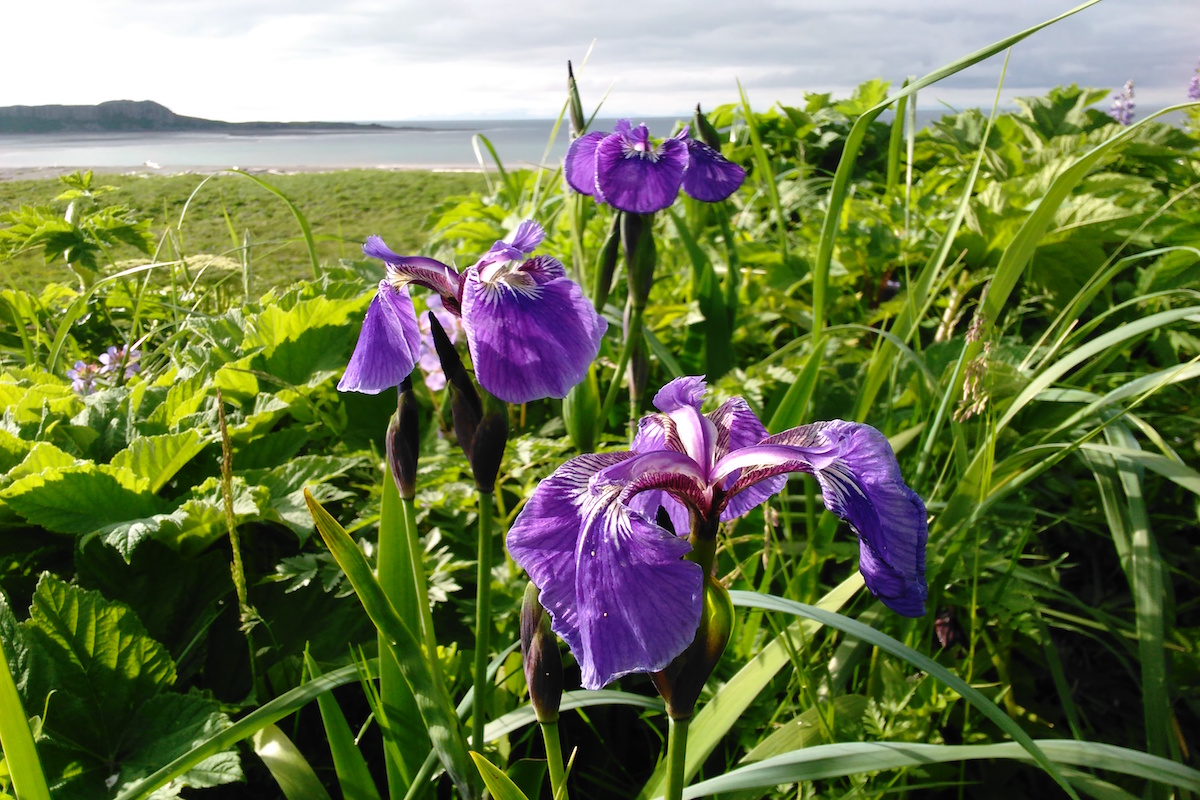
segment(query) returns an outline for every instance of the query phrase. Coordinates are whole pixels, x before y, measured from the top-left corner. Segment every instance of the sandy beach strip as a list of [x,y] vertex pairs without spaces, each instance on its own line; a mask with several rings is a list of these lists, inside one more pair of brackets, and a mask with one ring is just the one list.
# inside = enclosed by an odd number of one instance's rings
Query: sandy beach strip
[[201,166],[170,166],[158,168],[147,167],[81,166],[12,167],[0,166],[0,181],[18,181],[52,179],[78,171],[85,172],[90,170],[98,176],[107,174],[112,175],[152,177],[194,174],[208,176],[235,168],[253,175],[285,175],[305,173],[329,173],[362,170],[478,173],[485,171],[477,164],[384,164],[386,165],[311,166],[304,165],[283,167],[247,166],[236,166],[224,168],[209,165]]

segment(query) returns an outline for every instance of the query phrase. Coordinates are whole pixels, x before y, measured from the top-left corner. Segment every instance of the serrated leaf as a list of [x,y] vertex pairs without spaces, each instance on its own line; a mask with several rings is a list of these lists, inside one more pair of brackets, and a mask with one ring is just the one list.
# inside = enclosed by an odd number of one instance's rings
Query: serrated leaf
[[35,442],[21,462],[9,471],[6,477],[11,483],[28,475],[39,474],[45,470],[52,468],[75,466],[76,462],[74,457],[48,442]]
[[157,406],[147,419],[145,425],[146,432],[157,432],[164,433],[174,429],[183,418],[195,413],[203,406],[207,398],[206,383],[207,379],[204,373],[198,373],[189,378],[175,383],[170,387],[163,402]]
[[[110,786],[126,787],[214,736],[230,724],[215,700],[196,692],[183,695],[169,691],[175,679],[175,666],[166,650],[149,636],[130,608],[45,574],[36,587],[30,619],[21,626],[27,638],[30,664],[24,702],[35,708],[47,708],[39,750],[48,768],[56,800],[84,800],[109,794]],[[208,786],[241,778],[235,754],[227,753],[198,765],[199,772],[178,777],[177,786]]]
[[51,468],[39,474],[26,476],[0,491],[0,497],[15,511],[31,523],[59,533],[82,534],[99,530],[115,523],[151,517],[165,510],[160,501],[149,492],[149,482],[126,469],[114,469],[89,463],[69,467]]
[[189,520],[189,513],[181,508],[175,511],[132,520],[127,520],[111,524],[97,530],[96,534],[107,545],[118,551],[124,559],[126,563],[130,562],[134,549],[145,540],[157,535],[166,536],[177,533],[185,527]]
[[135,474],[149,481],[151,492],[156,494],[178,471],[207,446],[208,442],[194,428],[178,433],[172,433],[137,438],[125,449],[115,455],[109,465],[115,468],[127,468]]
[[6,430],[0,429],[0,470],[7,472],[20,463],[26,456],[31,448],[31,443],[22,439]]

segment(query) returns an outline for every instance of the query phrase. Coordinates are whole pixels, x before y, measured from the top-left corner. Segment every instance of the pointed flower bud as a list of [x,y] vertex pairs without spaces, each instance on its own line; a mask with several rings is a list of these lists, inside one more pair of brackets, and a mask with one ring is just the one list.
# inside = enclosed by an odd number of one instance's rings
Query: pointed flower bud
[[531,701],[539,723],[554,723],[558,721],[560,704],[563,688],[563,674],[561,656],[556,639],[551,630],[549,617],[545,612],[538,599],[539,592],[535,584],[530,582],[525,590],[520,619],[520,639],[524,671]]
[[613,278],[620,253],[621,237],[621,222],[625,212],[617,211],[613,217],[608,236],[602,248],[597,257],[592,298],[597,313],[602,313],[612,287]]
[[586,118],[584,114],[581,100],[573,71],[572,63],[568,60],[568,92],[569,114],[571,129],[571,140],[575,139],[586,133]]
[[598,382],[593,366],[585,379],[574,387],[563,400],[562,411],[563,420],[572,443],[580,452],[594,452],[596,439],[600,426],[601,401]]
[[662,671],[651,674],[651,678],[666,704],[668,715],[674,719],[689,719],[704,686],[724,652],[732,631],[735,610],[728,592],[712,575],[707,575],[704,586],[703,609],[699,627],[692,643]]
[[508,430],[506,405],[484,391],[482,400],[473,380],[462,364],[459,354],[435,316],[430,313],[430,324],[435,346],[447,379],[454,430],[459,444],[470,463],[477,487],[484,492],[492,492],[506,445]]
[[656,247],[652,231],[653,215],[625,213],[621,215],[621,238],[629,280],[630,297],[635,305],[644,308],[653,284],[653,280],[656,263]]
[[419,421],[420,411],[418,402],[412,388],[411,376],[404,379],[398,388],[398,412],[388,425],[385,445],[387,458],[400,498],[408,500],[415,498],[415,490],[419,445]]
[[694,115],[693,122],[697,136],[702,142],[714,150],[719,152],[721,147],[720,137],[717,131],[703,113],[699,104],[697,104]]

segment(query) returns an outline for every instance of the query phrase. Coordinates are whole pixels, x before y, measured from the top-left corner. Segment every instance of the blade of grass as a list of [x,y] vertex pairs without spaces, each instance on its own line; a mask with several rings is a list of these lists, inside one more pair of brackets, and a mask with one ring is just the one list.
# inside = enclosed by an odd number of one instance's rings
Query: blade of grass
[[[340,788],[345,800],[380,800],[380,796],[372,778],[365,759],[355,743],[353,733],[336,699],[329,693],[323,693],[317,700]],[[321,678],[321,672],[316,662],[306,651],[304,655],[307,670],[313,678]]]
[[6,768],[12,780],[14,792],[22,800],[50,800],[50,793],[29,725],[2,646],[0,646],[0,747],[3,751]]
[[[989,759],[1034,760],[1029,752],[1016,743],[956,746],[883,742],[854,742],[823,745],[796,751],[728,772],[724,775],[695,784],[685,791],[684,798],[697,798],[740,789],[760,788],[884,770],[968,760]],[[1134,750],[1107,744],[1066,740],[1030,740],[1034,746],[1058,763],[1108,770],[1194,791],[1200,789],[1200,771]],[[1074,789],[1067,788],[1068,794],[1075,796]]]
[[253,750],[262,760],[274,778],[286,800],[330,800],[329,796],[310,765],[292,741],[276,725],[270,724],[256,732],[251,739]]
[[1079,800],[1077,795],[1055,765],[1020,726],[983,694],[937,662],[883,633],[848,617],[819,608],[773,596],[733,590],[730,595],[736,607],[758,608],[796,615],[844,632],[869,643],[922,670],[952,689],[974,706],[993,723],[1019,743],[1038,764],[1075,800]]
[[478,798],[478,775],[469,758],[462,727],[445,688],[429,663],[437,653],[426,653],[423,645],[399,616],[383,592],[361,551],[341,526],[306,489],[305,498],[318,530],[333,556],[346,575],[368,615],[382,634],[410,687],[439,758],[463,798]]

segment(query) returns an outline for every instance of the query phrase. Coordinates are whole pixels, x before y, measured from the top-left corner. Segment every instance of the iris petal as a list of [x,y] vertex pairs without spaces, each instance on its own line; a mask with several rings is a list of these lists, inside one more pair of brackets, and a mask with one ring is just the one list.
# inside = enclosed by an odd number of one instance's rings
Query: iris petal
[[904,483],[894,454],[885,436],[870,426],[837,420],[798,427],[771,437],[754,446],[733,451],[716,465],[715,477],[720,480],[741,471],[728,491],[735,494],[762,480],[788,472],[809,472],[819,481],[826,508],[850,523],[860,540],[860,568],[869,589],[891,609],[906,616],[922,616],[927,592],[924,574],[927,533],[926,508],[918,495]]
[[338,387],[339,391],[356,391],[369,394],[375,394],[396,386],[411,373],[418,357],[420,345],[420,333],[413,305],[406,288],[395,289],[387,280],[380,282],[377,294],[370,304],[352,356]]
[[415,283],[438,293],[442,298],[448,308],[457,313],[461,297],[461,279],[459,273],[453,268],[435,259],[419,256],[402,256],[397,254],[388,247],[379,236],[371,235],[362,248],[365,255],[383,260],[388,269],[389,274],[406,281]]
[[717,202],[725,200],[741,186],[745,178],[745,172],[741,167],[725,159],[718,151],[695,139],[687,139],[688,163],[682,182],[683,189],[691,197],[706,202]]
[[511,528],[507,541],[510,554],[541,590],[541,601],[552,617],[552,629],[568,643],[581,666],[583,686],[595,690],[625,674],[662,669],[690,644],[700,620],[702,579],[700,566],[680,559],[690,548],[685,542],[619,502],[620,486],[604,486],[600,492],[588,488],[593,475],[628,458],[630,453],[585,455],[570,460],[539,486]]
[[481,385],[495,396],[509,403],[523,403],[547,397],[561,398],[585,377],[589,366],[597,354],[607,326],[577,284],[565,277],[561,263],[547,256],[529,260],[517,270],[488,283],[481,279],[479,270],[473,267],[464,272],[463,325],[476,374]]
[[596,192],[596,150],[600,142],[611,134],[601,132],[591,132],[573,141],[569,147],[564,164],[564,172],[568,185],[577,192],[590,196]]
[[[728,400],[708,416],[717,430],[717,439],[715,447],[715,459],[721,459],[731,451],[755,445],[767,437],[769,433],[742,397],[735,397]],[[786,484],[787,476],[781,475],[766,479],[741,491],[730,499],[721,514],[721,521],[732,520],[747,513],[783,489]],[[723,488],[727,489],[737,480],[735,474],[725,479]]]
[[621,211],[642,214],[649,214],[668,207],[675,201],[687,166],[688,158],[686,145],[679,140],[669,139],[661,143],[657,148],[641,151],[633,149],[633,139],[615,134],[603,139],[596,148],[595,157],[596,187],[603,196],[604,201]]

